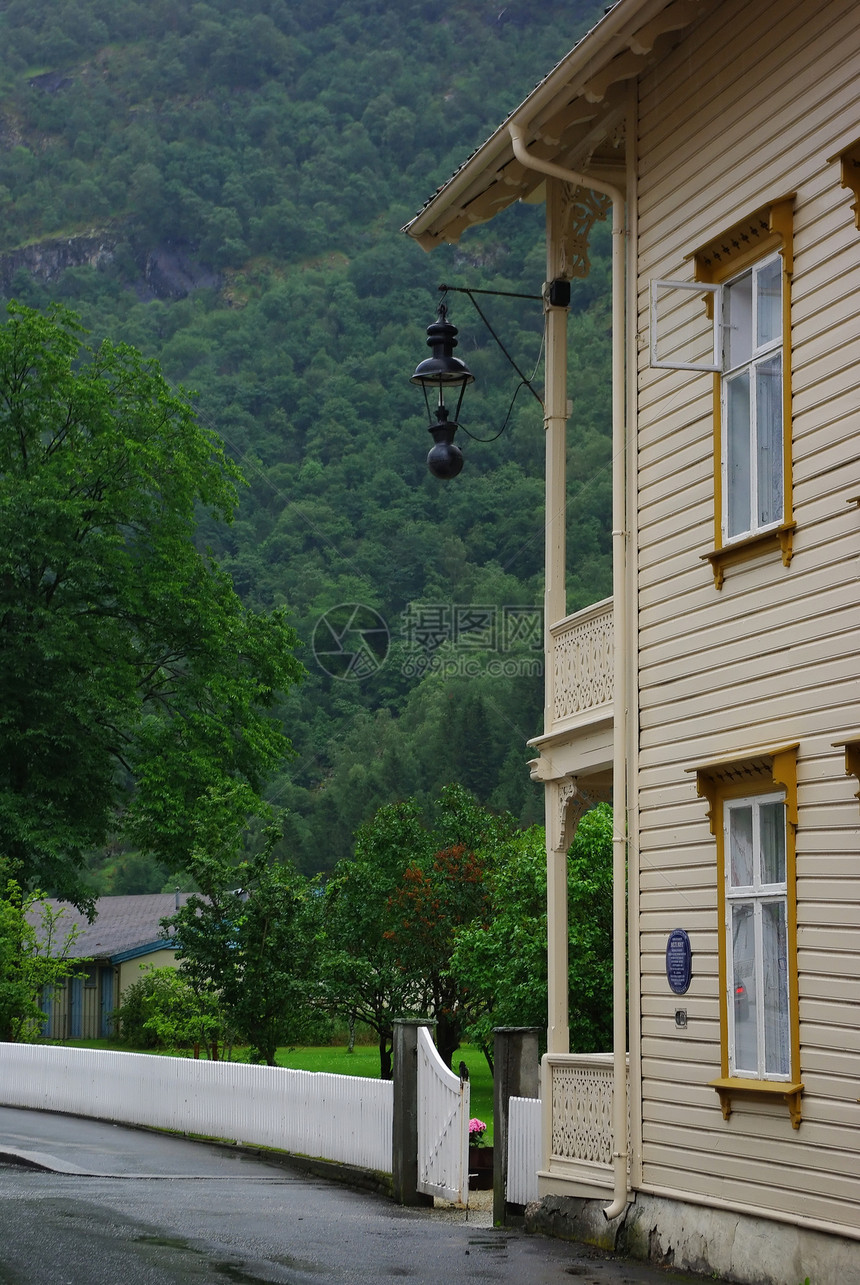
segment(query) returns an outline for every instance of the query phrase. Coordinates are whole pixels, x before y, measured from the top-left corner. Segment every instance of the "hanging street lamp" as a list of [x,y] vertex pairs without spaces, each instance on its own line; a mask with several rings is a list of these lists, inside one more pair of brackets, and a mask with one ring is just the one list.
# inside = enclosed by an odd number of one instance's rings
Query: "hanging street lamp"
[[[445,480],[458,476],[463,466],[463,454],[453,439],[458,427],[457,422],[466,386],[474,381],[474,377],[463,360],[452,355],[457,343],[458,329],[447,320],[447,308],[444,302],[439,305],[437,320],[427,328],[427,343],[433,354],[418,364],[410,382],[423,388],[429,421],[428,430],[435,441],[427,457],[428,468],[435,477]],[[456,407],[453,420],[449,418],[449,411],[445,404],[446,393],[452,403],[456,395]],[[431,395],[434,391],[438,398],[435,409],[431,409]]]

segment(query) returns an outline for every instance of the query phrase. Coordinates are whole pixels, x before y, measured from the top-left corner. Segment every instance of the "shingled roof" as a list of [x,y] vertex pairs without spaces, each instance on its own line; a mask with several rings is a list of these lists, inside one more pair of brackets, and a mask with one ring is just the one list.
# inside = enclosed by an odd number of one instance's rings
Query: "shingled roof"
[[58,926],[63,937],[70,926],[77,926],[79,933],[69,953],[72,958],[113,959],[116,963],[118,956],[141,953],[170,946],[168,942],[161,938],[160,920],[174,914],[178,904],[185,905],[190,893],[158,893],[100,897],[96,903],[97,918],[90,924],[85,915],[68,903],[51,898],[35,905],[28,917],[38,930],[40,923],[39,905],[47,905],[53,912],[62,911],[62,917]]

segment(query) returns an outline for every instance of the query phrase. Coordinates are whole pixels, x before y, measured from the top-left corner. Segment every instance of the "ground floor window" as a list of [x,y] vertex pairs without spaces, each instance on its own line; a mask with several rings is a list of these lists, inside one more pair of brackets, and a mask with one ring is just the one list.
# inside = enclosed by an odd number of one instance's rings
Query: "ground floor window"
[[781,796],[768,795],[725,802],[724,814],[726,859],[725,866],[726,946],[727,984],[731,1002],[727,1005],[730,1076],[788,1080],[790,1075],[790,1045],[785,801]]
[[716,759],[691,769],[696,775],[698,793],[707,800],[709,821],[716,848],[716,887],[719,917],[719,956],[721,1061],[720,1075],[709,1083],[717,1090],[724,1116],[730,1117],[735,1099],[782,1100],[788,1106],[794,1128],[801,1123],[801,1096],[797,958],[797,907],[795,851],[798,820],[797,781],[797,743],[773,748],[754,749],[727,759]]

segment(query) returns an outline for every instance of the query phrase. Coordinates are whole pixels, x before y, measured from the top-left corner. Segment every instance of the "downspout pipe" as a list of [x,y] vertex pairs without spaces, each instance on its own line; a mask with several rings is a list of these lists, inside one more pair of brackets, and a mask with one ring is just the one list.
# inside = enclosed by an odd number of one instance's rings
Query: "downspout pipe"
[[524,127],[510,121],[508,125],[515,157],[525,168],[609,196],[612,202],[612,510],[614,655],[613,662],[613,937],[613,1202],[602,1211],[608,1221],[620,1216],[628,1204],[627,1185],[628,1122],[627,1117],[626,856],[627,781],[626,776],[627,717],[626,660],[628,649],[627,606],[625,588],[626,541],[625,494],[626,425],[625,366],[625,192],[616,186],[530,155],[526,145]]

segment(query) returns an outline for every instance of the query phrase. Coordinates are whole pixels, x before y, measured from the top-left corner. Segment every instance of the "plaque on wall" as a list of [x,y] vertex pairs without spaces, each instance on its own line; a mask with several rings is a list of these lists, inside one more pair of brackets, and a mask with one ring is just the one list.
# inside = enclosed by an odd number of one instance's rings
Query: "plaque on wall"
[[666,972],[670,988],[677,995],[685,994],[689,988],[692,978],[692,954],[690,940],[686,930],[675,928],[669,936],[666,949]]

